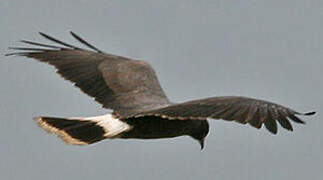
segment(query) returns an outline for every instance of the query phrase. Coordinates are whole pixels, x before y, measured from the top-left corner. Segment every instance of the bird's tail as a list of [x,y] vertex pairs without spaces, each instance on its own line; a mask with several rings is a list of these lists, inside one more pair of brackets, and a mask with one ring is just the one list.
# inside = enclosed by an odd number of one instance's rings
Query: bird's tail
[[[39,126],[48,132],[53,133],[57,135],[68,144],[79,145],[86,145],[91,144],[106,138],[114,138],[118,136],[122,131],[126,130],[126,127],[121,126],[124,124],[116,124],[117,119],[113,119],[112,115],[108,114],[108,115],[92,117],[84,118],[67,118],[45,117],[38,117],[34,118]],[[115,126],[120,127],[116,130]]]

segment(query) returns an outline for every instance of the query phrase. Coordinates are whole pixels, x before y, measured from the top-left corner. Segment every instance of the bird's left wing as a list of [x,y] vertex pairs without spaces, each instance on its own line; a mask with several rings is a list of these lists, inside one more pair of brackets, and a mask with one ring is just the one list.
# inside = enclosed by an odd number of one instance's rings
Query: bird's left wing
[[244,97],[234,96],[226,96],[222,97],[215,97],[191,101],[179,104],[170,105],[170,106],[140,113],[137,114],[136,117],[149,116],[159,116],[164,118],[182,120],[187,120],[191,119],[196,120],[204,120],[208,118],[215,119],[221,119],[229,121],[235,121],[239,123],[245,124],[247,123],[256,128],[261,128],[263,124],[271,133],[276,134],[277,132],[277,120],[283,128],[292,131],[293,129],[289,119],[297,123],[305,123],[295,115],[311,115],[316,112],[300,113],[286,107],[267,101]]

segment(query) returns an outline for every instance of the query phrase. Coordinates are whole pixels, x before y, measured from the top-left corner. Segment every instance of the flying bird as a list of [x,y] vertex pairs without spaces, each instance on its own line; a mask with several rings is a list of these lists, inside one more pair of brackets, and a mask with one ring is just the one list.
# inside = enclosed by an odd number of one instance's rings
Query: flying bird
[[114,110],[106,115],[91,117],[60,118],[54,117],[38,117],[34,118],[40,127],[49,132],[57,135],[67,143],[77,145],[88,145],[106,139],[123,138],[148,139],[169,138],[187,135],[198,141],[203,150],[205,139],[209,132],[208,119],[220,119],[250,125],[259,129],[264,125],[273,134],[277,134],[277,121],[285,130],[294,131],[291,122],[305,124],[297,115],[312,115],[316,112],[301,113],[272,102],[247,97],[233,96],[212,97],[180,103],[170,102],[159,83],[154,69],[145,61],[136,60],[103,52],[72,32],[72,36],[91,50],[85,49],[69,44],[43,33],[39,34],[57,45],[50,45],[25,40],[21,42],[35,47],[9,47],[16,52],[5,55],[25,56],[54,66],[60,76],[71,82],[82,91],[93,98],[105,108]]

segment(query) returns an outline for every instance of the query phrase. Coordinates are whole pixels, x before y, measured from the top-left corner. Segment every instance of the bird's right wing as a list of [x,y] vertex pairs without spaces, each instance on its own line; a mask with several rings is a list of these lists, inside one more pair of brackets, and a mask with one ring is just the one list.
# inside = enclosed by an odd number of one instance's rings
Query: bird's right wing
[[47,39],[60,45],[56,46],[27,41],[21,41],[24,43],[41,47],[37,48],[14,47],[9,49],[17,50],[19,52],[14,52],[6,55],[12,55],[25,56],[31,58],[53,65],[57,69],[57,73],[61,75],[65,79],[71,81],[74,85],[80,88],[85,93],[95,98],[96,101],[103,105],[103,107],[113,109],[115,113],[121,116],[133,114],[135,112],[165,106],[170,104],[160,85],[154,71],[148,63],[110,54],[104,53],[87,42],[75,34],[71,32],[72,36],[80,42],[95,51],[86,50],[63,42],[43,33],[39,33]]
[[229,121],[235,121],[243,124],[247,123],[256,128],[261,128],[263,124],[271,133],[276,134],[277,132],[277,125],[276,121],[278,121],[282,127],[288,130],[293,130],[292,126],[288,118],[297,123],[305,123],[295,115],[311,115],[316,112],[304,113],[300,113],[286,107],[267,101],[244,97],[232,96],[225,96],[223,97],[215,97],[191,101],[179,104],[170,105],[170,106],[149,111],[138,113],[135,117],[153,116],[157,116],[170,119],[183,120],[204,120],[208,118],[215,119],[221,119]]

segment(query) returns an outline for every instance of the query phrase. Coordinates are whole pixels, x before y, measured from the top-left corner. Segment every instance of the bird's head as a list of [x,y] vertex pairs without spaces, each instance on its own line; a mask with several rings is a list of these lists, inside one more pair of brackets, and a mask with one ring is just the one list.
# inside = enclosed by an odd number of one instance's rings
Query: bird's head
[[196,123],[190,135],[192,138],[198,141],[201,147],[201,151],[204,147],[204,143],[205,139],[209,132],[209,125],[207,121],[205,120],[193,120],[197,122]]

